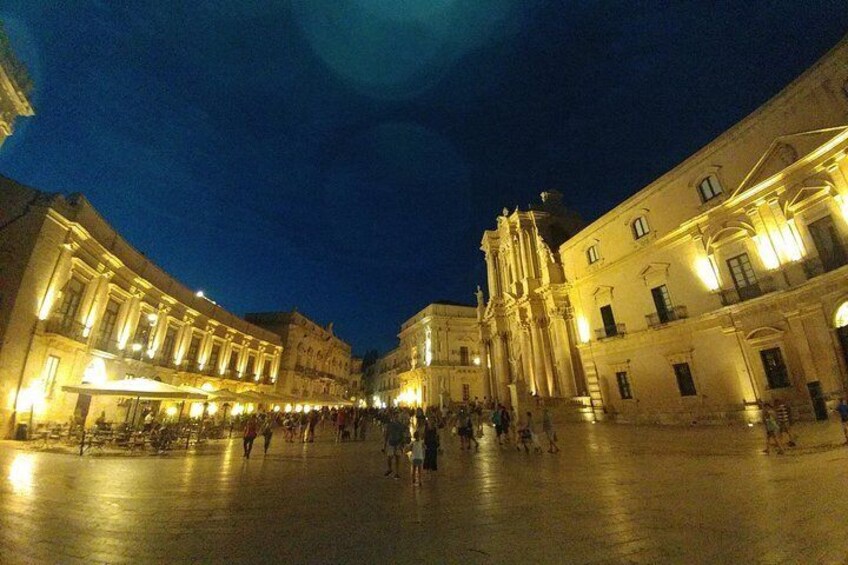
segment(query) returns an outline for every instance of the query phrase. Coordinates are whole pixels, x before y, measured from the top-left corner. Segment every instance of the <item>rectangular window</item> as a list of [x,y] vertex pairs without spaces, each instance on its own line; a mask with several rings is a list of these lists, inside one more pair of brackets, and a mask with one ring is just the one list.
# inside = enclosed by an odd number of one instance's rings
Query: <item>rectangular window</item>
[[255,372],[255,356],[251,354],[248,357],[245,372],[246,376],[254,376]]
[[167,329],[162,348],[162,359],[169,361],[173,359],[176,340],[177,329],[170,325]]
[[470,364],[469,357],[469,352],[468,347],[463,346],[459,348],[460,356],[460,364],[464,366]]
[[688,363],[679,363],[673,365],[674,372],[676,377],[677,383],[681,396],[693,396],[697,395],[696,389],[689,365]]
[[618,333],[617,326],[611,306],[612,305],[605,305],[600,308],[600,311],[603,323],[605,337],[609,337],[616,336]]
[[765,371],[769,389],[786,388],[791,386],[788,374],[788,370],[784,362],[780,348],[776,347],[760,351],[761,360]]
[[824,271],[828,272],[845,265],[848,261],[848,257],[842,243],[835,225],[831,216],[827,216],[809,224],[808,229],[821,262]]
[[722,188],[718,180],[714,175],[711,175],[701,181],[698,186],[700,195],[702,202],[706,202],[714,198],[722,193]]
[[214,343],[211,349],[207,365],[210,369],[217,372],[219,361],[221,347],[219,343]]
[[105,347],[112,338],[116,324],[120,308],[120,304],[115,300],[110,298],[108,301],[101,319],[98,335],[98,345]]
[[726,260],[741,301],[761,295],[756,276],[747,253],[744,253]]
[[59,356],[48,355],[44,367],[42,381],[43,379],[43,392],[46,398],[51,398],[55,387],[55,381],[60,360]]
[[596,245],[593,245],[588,248],[587,253],[587,259],[589,264],[593,264],[597,262],[599,258],[598,250]]
[[616,372],[616,378],[621,399],[632,399],[632,393],[627,372],[622,371],[620,372]]
[[62,302],[57,313],[57,317],[60,321],[62,328],[69,328],[76,318],[85,286],[83,282],[76,277],[72,277],[64,288]]
[[196,363],[198,356],[200,346],[201,338],[199,335],[194,335],[191,339],[189,347],[186,358],[190,364]]
[[233,348],[229,359],[228,370],[234,373],[237,371],[239,360],[239,351],[234,349]]
[[266,359],[265,363],[264,363],[262,375],[263,375],[265,379],[270,379],[271,377],[271,361],[270,359]]
[[152,327],[146,313],[142,312],[139,319],[134,335],[132,343],[140,345],[143,349],[147,349],[148,341]]
[[666,284],[650,289],[660,323],[668,323],[671,319],[672,305]]
[[463,384],[462,387],[462,394],[463,402],[468,402],[470,399],[470,384]]
[[634,221],[632,225],[633,233],[635,238],[639,239],[643,237],[649,233],[649,229],[647,221],[645,217],[641,216]]

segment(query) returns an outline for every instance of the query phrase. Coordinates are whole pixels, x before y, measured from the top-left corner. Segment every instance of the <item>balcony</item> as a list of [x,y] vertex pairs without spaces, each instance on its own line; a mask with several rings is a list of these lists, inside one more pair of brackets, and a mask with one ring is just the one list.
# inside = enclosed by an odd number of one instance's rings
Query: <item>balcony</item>
[[776,289],[773,278],[769,277],[761,277],[757,282],[744,287],[729,289],[723,289],[718,292],[722,305],[727,306],[739,303],[756,298],[775,291]]
[[68,318],[53,318],[48,320],[45,326],[45,332],[61,335],[81,343],[85,343],[86,339],[83,335],[84,325]]
[[596,338],[599,340],[619,336],[623,337],[626,333],[625,324],[621,323],[607,325],[602,328],[595,329]]
[[103,352],[115,355],[119,355],[120,351],[118,346],[118,342],[107,335],[99,335],[94,341],[93,348]]
[[646,315],[646,319],[649,327],[653,328],[657,328],[671,322],[688,318],[688,314],[686,306],[675,306],[668,310],[663,312],[657,312]]
[[845,255],[835,254],[835,256],[829,258],[825,261],[820,257],[812,257],[805,260],[802,265],[807,279],[811,279],[815,277],[837,269],[848,264],[848,260]]

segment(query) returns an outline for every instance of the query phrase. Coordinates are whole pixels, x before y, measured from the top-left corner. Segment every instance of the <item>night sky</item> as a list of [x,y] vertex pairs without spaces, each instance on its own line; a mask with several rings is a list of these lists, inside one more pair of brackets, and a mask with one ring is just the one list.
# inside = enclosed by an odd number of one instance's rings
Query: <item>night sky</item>
[[3,0],[0,12],[16,50],[34,75],[36,117],[18,121],[16,134],[0,149],[0,173],[45,191],[82,192],[122,235],[168,272],[236,313],[297,308],[322,324],[334,320],[337,333],[360,353],[374,346],[384,352],[395,345],[400,323],[430,302],[441,299],[472,303],[475,286],[486,282],[480,239],[503,207],[525,206],[542,190],[556,187],[585,219],[592,220],[691,154],[780,90],[848,32],[846,1],[720,2],[374,0],[275,2],[70,2]]

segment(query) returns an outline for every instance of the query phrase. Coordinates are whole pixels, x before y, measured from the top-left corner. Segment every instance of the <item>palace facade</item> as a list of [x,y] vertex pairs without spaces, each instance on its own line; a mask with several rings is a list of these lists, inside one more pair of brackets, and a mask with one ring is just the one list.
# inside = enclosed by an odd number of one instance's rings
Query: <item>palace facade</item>
[[476,307],[434,302],[403,323],[398,335],[400,342],[398,347],[377,360],[369,373],[371,403],[390,406],[395,405],[429,407],[444,407],[459,403],[490,398],[492,393],[483,366],[483,356],[477,323],[477,311]]
[[507,396],[509,387],[542,396],[575,398],[594,409],[595,416],[630,422],[700,422],[757,419],[757,403],[783,399],[802,417],[826,419],[828,403],[844,392],[848,371],[848,49],[847,38],[783,91],[681,164],[576,233],[568,233],[562,242],[542,230],[551,220],[544,210],[505,212],[498,220],[498,229],[485,233],[482,244],[489,272],[489,296],[480,325],[499,397]]
[[[0,417],[5,424],[13,424],[23,414],[34,422],[65,421],[76,412],[87,413],[89,397],[62,393],[62,386],[144,376],[171,384],[237,391],[275,390],[283,348],[280,336],[243,320],[173,279],[133,248],[110,227],[82,195],[47,194],[0,177],[0,330]],[[96,399],[97,410],[106,410],[109,418],[124,417],[116,402]]]
[[334,334],[332,322],[325,327],[313,321],[298,311],[288,312],[251,313],[244,316],[247,321],[264,328],[280,336],[283,346],[283,351],[280,367],[280,375],[284,388],[283,392],[308,400],[323,395],[330,395],[347,400],[353,395],[351,380],[356,369],[352,363],[351,346]]

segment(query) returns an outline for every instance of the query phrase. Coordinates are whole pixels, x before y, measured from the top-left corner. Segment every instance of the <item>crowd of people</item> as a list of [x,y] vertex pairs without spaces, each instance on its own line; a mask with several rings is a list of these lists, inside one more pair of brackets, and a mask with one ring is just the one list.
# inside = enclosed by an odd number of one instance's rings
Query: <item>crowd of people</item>
[[317,432],[328,433],[336,443],[365,441],[372,426],[379,430],[386,461],[385,477],[401,478],[401,461],[409,457],[413,485],[421,485],[427,476],[437,472],[439,456],[443,453],[443,436],[454,437],[460,451],[478,451],[487,428],[495,433],[494,443],[500,449],[511,448],[528,453],[543,453],[542,443],[546,440],[548,453],[558,453],[559,449],[551,415],[547,407],[542,410],[541,433],[531,410],[519,417],[512,408],[476,400],[443,410],[438,408],[362,408],[316,409],[306,412],[259,412],[247,416],[242,423],[244,458],[249,460],[255,439],[261,435],[264,439],[264,454],[268,453],[275,430],[281,430],[287,443],[313,443]]

